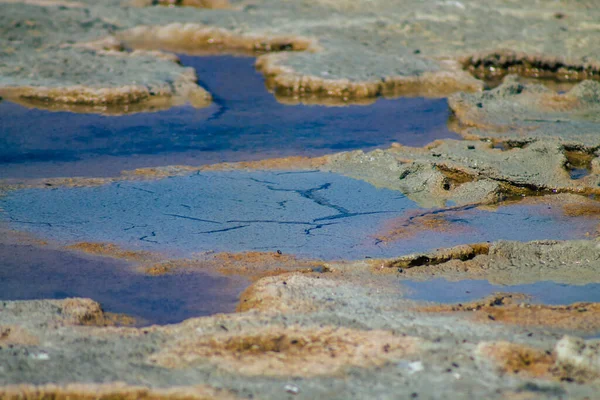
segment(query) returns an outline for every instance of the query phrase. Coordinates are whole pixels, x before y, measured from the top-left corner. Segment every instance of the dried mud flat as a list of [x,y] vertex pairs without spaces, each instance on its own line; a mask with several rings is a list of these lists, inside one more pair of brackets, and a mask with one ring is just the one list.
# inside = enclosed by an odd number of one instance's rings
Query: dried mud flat
[[322,0],[295,2],[264,0],[251,2],[235,1],[163,2],[107,0],[99,3],[90,1],[0,1],[2,34],[0,41],[3,63],[0,67],[0,89],[7,98],[41,105],[47,101],[52,108],[62,104],[71,109],[82,106],[105,113],[112,105],[190,101],[199,107],[210,101],[210,95],[196,84],[193,72],[176,64],[176,57],[160,50],[195,52],[268,52],[258,58],[256,66],[268,77],[270,87],[279,94],[305,101],[347,101],[384,95],[412,95],[443,96],[459,91],[479,91],[485,85],[462,68],[467,68],[480,77],[491,75],[496,78],[508,72],[570,80],[598,77],[597,41],[593,40],[597,28],[598,8],[587,2],[519,4],[503,1],[483,4],[476,1],[448,2],[424,2],[407,0],[358,2]]
[[[0,182],[3,207],[12,199],[31,201],[23,193],[41,193],[36,212],[44,213],[45,194],[65,193],[47,204],[58,205],[77,193],[98,193],[143,182],[144,195],[160,185],[228,172],[248,174],[255,180],[245,186],[272,186],[269,191],[292,193],[330,211],[324,217],[316,212],[306,230],[317,229],[317,218],[348,218],[357,213],[339,199],[361,202],[362,184],[397,193],[420,209],[378,223],[372,238],[384,247],[421,234],[465,233],[464,216],[481,211],[502,215],[505,206],[536,207],[540,219],[587,220],[579,240],[503,241],[469,244],[393,257],[341,261],[296,257],[293,253],[270,250],[205,252],[181,257],[137,247],[119,246],[107,239],[117,230],[98,229],[98,242],[76,228],[87,221],[80,212],[56,214],[51,222],[20,220],[20,226],[9,220],[2,230],[2,245],[49,247],[62,254],[87,254],[134,266],[140,274],[158,278],[179,271],[240,275],[252,282],[240,296],[237,312],[188,319],[175,324],[132,327],[131,317],[104,312],[100,304],[90,299],[0,301],[0,398],[188,398],[463,398],[468,399],[595,398],[600,387],[599,303],[540,304],[523,295],[499,293],[487,298],[455,304],[426,303],[408,300],[405,280],[441,277],[451,280],[482,279],[501,285],[529,284],[543,280],[571,286],[599,283],[600,255],[598,232],[600,171],[598,166],[600,87],[595,81],[584,81],[565,94],[509,77],[494,90],[482,92],[485,83],[471,76],[496,78],[508,73],[568,80],[598,78],[598,9],[590,2],[519,4],[508,2],[441,2],[320,0],[299,2],[147,1],[0,1],[0,91],[7,99],[43,107],[109,113],[126,105],[139,112],[147,105],[159,108],[186,101],[200,107],[209,103],[211,95],[197,85],[195,73],[178,65],[167,51],[210,52],[266,52],[256,62],[274,92],[292,102],[344,102],[383,95],[449,96],[456,129],[466,140],[441,140],[419,149],[399,145],[370,152],[355,151],[314,158],[297,157],[196,167],[176,166],[140,169],[109,179],[61,178],[30,180],[18,185]],[[284,170],[295,185],[300,177],[335,175],[340,182],[353,182],[359,190],[330,198],[317,192],[330,186],[277,188],[271,178]],[[22,232],[23,225],[61,226],[60,216],[76,221],[65,229],[82,240],[67,239],[32,228],[33,236]],[[223,223],[177,214],[176,218],[217,225]],[[348,236],[363,234],[361,225],[351,225]],[[223,225],[227,233],[237,226]]]

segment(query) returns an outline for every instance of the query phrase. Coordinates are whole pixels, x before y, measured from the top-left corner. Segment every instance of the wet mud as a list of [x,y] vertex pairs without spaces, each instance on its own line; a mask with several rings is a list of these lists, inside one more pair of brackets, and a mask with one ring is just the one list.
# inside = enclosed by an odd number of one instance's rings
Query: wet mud
[[[156,1],[142,0],[0,2],[0,136],[0,236],[0,360],[0,398],[116,398],[455,398],[459,399],[596,398],[600,373],[599,321],[600,288],[598,118],[598,8],[588,2],[553,3],[372,1],[308,0],[303,2],[215,0]],[[510,74],[570,82],[591,79],[572,86],[541,86]],[[258,58],[175,56],[166,50],[193,54],[244,53]],[[487,79],[503,79],[503,83],[485,92]],[[396,96],[425,96],[392,100]]]

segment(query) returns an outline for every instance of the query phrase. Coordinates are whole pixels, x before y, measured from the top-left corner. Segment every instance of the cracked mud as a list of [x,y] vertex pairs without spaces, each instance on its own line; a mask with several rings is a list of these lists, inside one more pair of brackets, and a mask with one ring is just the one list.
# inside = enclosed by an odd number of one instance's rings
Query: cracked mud
[[[201,172],[193,175],[150,182],[125,182],[90,188],[27,189],[11,193],[0,201],[6,222],[11,228],[23,230],[68,244],[81,241],[114,243],[126,248],[170,252],[182,252],[184,256],[206,251],[229,252],[256,251],[283,252],[314,259],[361,259],[365,257],[387,257],[477,241],[508,239],[527,241],[537,239],[580,239],[596,236],[598,220],[587,215],[575,216],[565,214],[562,208],[581,204],[579,199],[566,196],[562,201],[540,199],[530,205],[525,201],[488,210],[471,207],[453,210],[421,211],[417,204],[397,191],[376,188],[365,182],[335,174],[315,171],[233,172]],[[422,222],[427,215],[450,226],[428,226]]]

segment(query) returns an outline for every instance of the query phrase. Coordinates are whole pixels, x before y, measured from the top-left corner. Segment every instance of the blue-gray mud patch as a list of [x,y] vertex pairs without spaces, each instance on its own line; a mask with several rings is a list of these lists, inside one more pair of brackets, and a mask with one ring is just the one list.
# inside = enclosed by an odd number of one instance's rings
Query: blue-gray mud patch
[[258,251],[265,252],[280,251],[302,257],[327,260],[347,259],[354,260],[369,257],[391,257],[468,243],[500,240],[581,239],[596,229],[597,220],[585,216],[571,217],[548,209],[547,205],[509,205],[490,211],[473,208],[447,215],[452,230],[418,230],[412,235],[384,242],[377,236],[389,222],[421,211],[417,204],[398,191],[377,188],[363,181],[349,178],[338,174],[312,171],[229,172],[205,172],[153,181],[126,181],[103,186],[79,188],[27,189],[11,192],[0,201],[2,219],[13,229],[23,230],[67,244],[77,242],[109,242],[131,250],[148,250],[186,257],[204,251],[229,252]]

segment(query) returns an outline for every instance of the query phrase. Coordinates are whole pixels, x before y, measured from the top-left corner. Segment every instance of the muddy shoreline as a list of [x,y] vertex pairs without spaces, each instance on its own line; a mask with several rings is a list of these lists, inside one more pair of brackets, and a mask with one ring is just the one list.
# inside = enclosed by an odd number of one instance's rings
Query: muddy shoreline
[[[182,398],[447,398],[466,399],[595,398],[600,384],[600,309],[594,290],[599,283],[600,108],[598,10],[592,2],[518,4],[500,0],[487,3],[465,0],[454,2],[312,0],[289,2],[276,0],[242,1],[16,1],[0,0],[0,95],[5,101],[48,110],[117,115],[154,112],[183,104],[209,114],[218,100],[194,70],[181,65],[173,52],[250,54],[257,57],[255,68],[264,75],[266,87],[281,104],[362,105],[366,113],[376,97],[412,96],[447,99],[453,115],[447,126],[461,136],[410,146],[394,143],[378,149],[245,159],[237,162],[131,164],[125,171],[94,178],[68,173],[0,180],[0,251],[7,255],[0,264],[0,285],[8,285],[0,298],[0,398]],[[564,92],[513,75],[575,83]],[[533,290],[554,290],[561,301],[536,301]],[[452,289],[470,296],[439,300]],[[437,296],[418,296],[418,290],[444,292]],[[485,79],[504,81],[489,91]],[[523,288],[500,292],[496,288]]]

